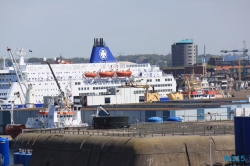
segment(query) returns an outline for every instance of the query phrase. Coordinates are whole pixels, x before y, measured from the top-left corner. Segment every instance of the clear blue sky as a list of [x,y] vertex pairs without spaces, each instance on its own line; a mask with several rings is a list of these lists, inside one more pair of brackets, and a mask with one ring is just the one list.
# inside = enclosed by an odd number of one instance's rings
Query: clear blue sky
[[127,55],[136,54],[148,54],[153,53],[167,55],[171,50],[171,45],[175,42],[185,39],[193,39],[195,44],[199,46],[199,54],[203,54],[204,45],[206,45],[206,53],[211,54],[220,55],[220,49],[226,49],[230,50],[243,48],[243,40],[247,41],[246,46],[250,49],[250,0],[71,0],[42,0],[38,1],[32,0],[1,0],[0,5],[0,58],[4,55],[8,56],[6,49],[7,46],[14,50],[18,47],[22,47],[33,50],[33,53],[28,53],[26,57],[45,57],[49,58],[56,57],[60,55],[67,58],[74,57],[80,57],[89,58],[93,44],[93,38],[104,38],[115,57],[121,54]]

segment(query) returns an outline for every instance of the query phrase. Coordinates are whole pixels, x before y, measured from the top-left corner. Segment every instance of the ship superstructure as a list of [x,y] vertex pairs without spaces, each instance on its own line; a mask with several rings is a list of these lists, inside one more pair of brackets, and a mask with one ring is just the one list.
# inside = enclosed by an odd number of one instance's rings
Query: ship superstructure
[[[118,87],[122,87],[125,83],[133,81],[139,84],[146,84],[154,86],[155,92],[159,92],[161,97],[166,97],[168,93],[172,93],[176,91],[176,82],[173,76],[174,75],[166,74],[156,65],[151,65],[148,63],[140,64],[129,62],[116,61],[110,50],[105,44],[102,38],[98,39],[94,39],[94,43],[90,59],[90,63],[85,63],[73,64],[69,63],[59,64],[50,64],[61,87],[70,102],[73,100],[73,96],[79,96],[102,95],[107,93],[107,89]],[[27,100],[25,93],[27,90],[28,85],[32,85],[34,93],[34,102],[36,107],[41,107],[43,103],[43,96],[58,96],[59,90],[49,69],[48,65],[39,63],[25,63],[24,60],[25,52],[22,48],[16,50],[16,53],[19,57],[19,63],[15,63],[15,59],[13,59],[13,66],[9,67],[4,64],[3,66],[3,70],[0,70],[0,100],[2,109],[10,109],[11,105],[10,104],[14,102],[15,107],[22,107]],[[20,99],[16,100],[15,93],[20,92]],[[144,91],[139,90],[134,93],[140,93],[144,94]],[[10,48],[6,49],[10,52]]]

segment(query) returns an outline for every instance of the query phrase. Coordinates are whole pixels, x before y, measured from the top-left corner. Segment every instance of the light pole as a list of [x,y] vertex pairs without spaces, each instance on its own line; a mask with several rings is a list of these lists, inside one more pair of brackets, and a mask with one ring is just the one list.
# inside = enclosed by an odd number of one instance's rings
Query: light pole
[[211,141],[210,130],[214,127],[212,126],[207,126],[207,130],[209,134],[209,158],[210,166],[212,166],[212,161],[211,148]]

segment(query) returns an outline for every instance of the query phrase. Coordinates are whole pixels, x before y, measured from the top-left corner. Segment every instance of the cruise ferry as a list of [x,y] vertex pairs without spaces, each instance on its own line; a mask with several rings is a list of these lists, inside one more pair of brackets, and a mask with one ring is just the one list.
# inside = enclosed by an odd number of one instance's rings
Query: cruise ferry
[[[104,42],[103,38],[95,38],[89,63],[85,63],[73,64],[69,62],[65,63],[64,61],[59,59],[53,64],[51,66],[60,85],[61,89],[68,98],[69,101],[73,101],[73,96],[94,96],[99,95],[101,96],[107,94],[107,90],[113,88],[120,88],[128,82],[135,82],[139,85],[149,85],[153,87],[155,92],[158,92],[161,98],[167,98],[167,93],[174,93],[176,90],[176,81],[172,75],[166,74],[156,65],[151,65],[148,63],[141,64],[124,61],[117,61],[112,54],[109,48]],[[31,107],[32,103],[36,107],[43,107],[43,96],[58,96],[59,90],[47,63],[25,63],[24,59],[27,52],[22,48],[18,48],[15,52],[16,56],[12,54],[11,48],[6,48],[9,54],[13,64],[12,66],[7,66],[4,59],[3,64],[3,68],[0,72],[0,102],[1,109],[10,109],[12,103],[16,108],[27,107]],[[133,91],[138,97],[138,102],[142,101],[145,91],[145,90],[138,88]],[[30,95],[29,97],[25,94],[31,85],[33,89],[32,98],[35,101],[29,101]],[[101,104],[97,100],[96,105]],[[17,62],[16,58],[20,58]],[[20,94],[18,98],[16,94]]]

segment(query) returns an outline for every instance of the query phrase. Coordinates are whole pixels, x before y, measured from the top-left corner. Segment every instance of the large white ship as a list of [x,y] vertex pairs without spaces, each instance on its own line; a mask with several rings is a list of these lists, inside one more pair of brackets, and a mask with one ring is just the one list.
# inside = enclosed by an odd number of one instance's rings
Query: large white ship
[[[72,101],[74,96],[90,96],[103,95],[107,94],[107,90],[115,87],[120,88],[127,82],[135,82],[138,84],[149,85],[154,87],[154,91],[159,93],[162,98],[167,97],[167,93],[174,93],[176,90],[176,82],[173,75],[165,74],[157,65],[151,65],[148,63],[140,64],[129,62],[116,61],[110,50],[105,44],[102,37],[101,39],[94,39],[94,43],[91,54],[90,63],[81,63],[77,64],[65,63],[59,61],[51,66],[63,91],[67,94],[68,100]],[[13,55],[10,48],[7,48],[13,63],[13,66],[9,66],[5,65],[5,60],[3,63],[3,68],[0,72],[0,100],[2,109],[11,109],[11,102],[18,108],[30,106],[32,103],[25,94],[29,85],[32,85],[34,93],[34,105],[37,107],[43,107],[43,96],[58,96],[59,90],[57,85],[47,64],[35,63],[25,63],[24,60],[26,54],[24,49],[17,49],[15,53],[19,58],[18,63]],[[144,96],[145,90],[139,88],[133,91],[140,99]],[[96,105],[100,105],[99,101],[96,101]],[[18,99],[16,93],[20,93],[19,97]]]

